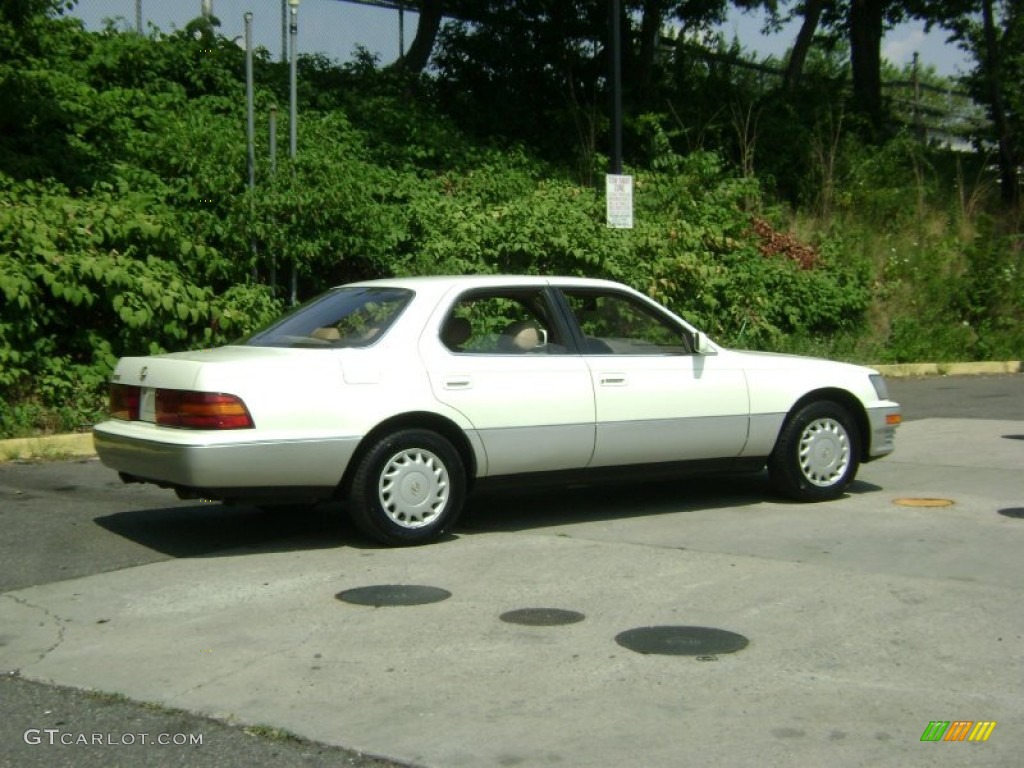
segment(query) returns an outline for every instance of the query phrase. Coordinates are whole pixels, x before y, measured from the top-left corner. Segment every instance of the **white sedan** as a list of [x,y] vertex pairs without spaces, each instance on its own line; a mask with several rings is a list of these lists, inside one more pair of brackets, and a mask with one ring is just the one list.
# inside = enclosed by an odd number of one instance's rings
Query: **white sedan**
[[127,482],[147,482],[174,489],[181,497],[276,505],[341,499],[353,521],[367,535],[388,545],[433,541],[455,523],[471,487],[495,479],[535,482],[617,477],[626,472],[767,471],[775,488],[792,499],[814,501],[838,498],[855,477],[859,464],[890,454],[901,413],[877,371],[855,365],[801,357],[727,350],[643,294],[617,283],[594,279],[527,276],[467,276],[390,279],[355,283],[332,289],[242,342],[221,348],[121,359],[111,379],[111,418],[94,428],[97,455]]

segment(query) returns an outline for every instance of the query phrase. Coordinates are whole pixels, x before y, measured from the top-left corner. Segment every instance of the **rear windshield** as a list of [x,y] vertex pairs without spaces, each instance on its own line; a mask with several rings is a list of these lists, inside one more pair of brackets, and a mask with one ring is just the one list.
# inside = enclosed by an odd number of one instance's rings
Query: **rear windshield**
[[413,297],[413,292],[407,289],[384,287],[343,287],[334,289],[307,302],[273,324],[241,341],[243,345],[266,347],[301,347],[318,348],[363,347],[371,345],[383,337]]

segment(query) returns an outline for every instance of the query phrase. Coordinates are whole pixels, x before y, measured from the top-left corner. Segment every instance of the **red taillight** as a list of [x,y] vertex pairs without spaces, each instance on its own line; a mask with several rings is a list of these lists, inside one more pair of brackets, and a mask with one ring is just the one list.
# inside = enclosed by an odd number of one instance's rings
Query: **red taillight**
[[136,386],[112,383],[109,388],[110,412],[112,418],[124,420],[137,420],[139,417],[141,388]]
[[229,394],[157,389],[155,399],[155,411],[156,423],[160,425],[196,429],[240,429],[253,428],[254,424],[246,406],[239,397]]

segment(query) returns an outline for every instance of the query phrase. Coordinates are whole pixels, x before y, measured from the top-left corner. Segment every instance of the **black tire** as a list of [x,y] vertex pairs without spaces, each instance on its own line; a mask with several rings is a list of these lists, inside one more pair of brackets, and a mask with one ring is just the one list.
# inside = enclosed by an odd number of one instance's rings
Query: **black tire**
[[409,429],[390,434],[376,442],[360,460],[350,483],[348,495],[348,510],[353,523],[367,536],[381,543],[400,546],[426,543],[437,539],[457,521],[465,499],[466,478],[464,465],[457,451],[447,439],[431,430]]
[[859,466],[860,448],[860,437],[855,424],[847,409],[835,402],[824,400],[807,403],[788,417],[767,464],[773,486],[781,493],[794,500],[811,502],[830,500],[840,497],[855,477]]

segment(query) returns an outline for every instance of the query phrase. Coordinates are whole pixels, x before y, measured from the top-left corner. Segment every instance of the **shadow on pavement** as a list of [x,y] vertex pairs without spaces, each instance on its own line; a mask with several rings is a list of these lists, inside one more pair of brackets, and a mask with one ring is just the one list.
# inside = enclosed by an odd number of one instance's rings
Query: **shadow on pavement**
[[[447,540],[460,535],[511,532],[591,522],[722,509],[748,508],[752,515],[765,505],[800,505],[775,495],[765,474],[719,476],[543,488],[525,485],[483,490],[470,495],[461,520]],[[237,556],[272,552],[329,549],[345,546],[360,549],[378,549],[383,547],[361,536],[352,526],[339,503],[323,504],[313,508],[262,508],[205,503],[194,505],[132,510],[95,518],[94,522],[109,532],[171,557]],[[877,486],[857,480],[849,489],[849,496],[881,491]]]
[[132,510],[95,518],[94,523],[110,532],[158,552],[180,558],[253,554],[257,552],[291,551],[309,549],[327,549],[343,546],[369,547],[352,529],[336,505],[325,505],[314,508],[271,509],[265,510],[248,506],[227,506],[217,503],[202,503],[197,505]]
[[766,473],[761,474],[679,478],[604,484],[582,485],[550,489],[520,488],[481,491],[471,497],[459,531],[468,533],[505,532],[589,522],[701,511],[712,509],[747,507],[774,502],[785,503],[773,494],[768,484]]

